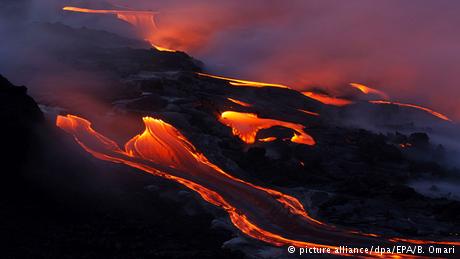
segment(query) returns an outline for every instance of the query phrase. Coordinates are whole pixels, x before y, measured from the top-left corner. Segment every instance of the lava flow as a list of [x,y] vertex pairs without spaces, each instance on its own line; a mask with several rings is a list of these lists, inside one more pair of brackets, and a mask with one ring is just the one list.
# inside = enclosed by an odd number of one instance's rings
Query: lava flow
[[383,98],[384,99],[388,99],[389,97],[386,93],[380,90],[375,89],[362,84],[356,83],[350,83],[350,86],[357,89],[363,93],[366,94],[374,94],[379,96]]
[[320,114],[318,113],[305,110],[301,109],[296,109],[299,111],[306,114],[313,116],[320,116]]
[[159,13],[155,12],[149,11],[141,11],[119,10],[100,10],[83,8],[67,6],[62,9],[66,11],[85,13],[98,14],[114,14],[117,18],[126,22],[130,24],[136,28],[144,39],[150,43],[154,47],[158,50],[162,51],[175,52],[174,50],[159,46],[154,44],[154,34],[158,29],[155,22],[155,15]]
[[[127,142],[124,151],[113,141],[93,130],[89,121],[83,119],[76,116],[68,115],[57,117],[56,125],[73,135],[76,141],[88,152],[98,159],[124,164],[144,171],[148,173],[174,181],[183,185],[196,192],[205,200],[210,203],[222,208],[229,214],[231,222],[242,232],[249,236],[276,246],[291,245],[299,247],[309,247],[339,249],[335,244],[347,239],[347,244],[359,247],[374,245],[390,245],[393,241],[380,238],[374,235],[362,235],[349,231],[341,231],[309,217],[302,205],[296,198],[271,189],[260,187],[231,176],[212,163],[202,154],[176,129],[171,125],[159,120],[148,117],[144,118],[145,129],[143,133],[136,136]],[[389,258],[415,258],[411,255],[398,254],[383,254]],[[411,240],[397,240],[403,242],[426,244],[431,241]],[[359,255],[370,257],[382,257],[380,253]],[[355,255],[344,252],[340,252],[335,255],[353,256]],[[459,242],[447,242],[457,246]],[[446,244],[440,241],[435,244]]]
[[263,82],[251,81],[237,79],[219,76],[203,73],[196,73],[201,76],[207,77],[224,80],[228,81],[230,85],[237,86],[259,87],[270,87],[285,88],[289,88],[288,86],[280,84],[267,83]]
[[324,104],[336,106],[344,106],[349,105],[353,103],[352,101],[346,99],[333,97],[325,94],[317,93],[309,91],[305,91],[307,92],[302,92],[302,94],[308,97],[318,101]]
[[426,112],[434,116],[446,121],[453,121],[445,115],[438,112],[432,110],[428,108],[416,105],[403,103],[386,101],[384,100],[376,100],[374,101],[369,101],[370,103],[375,104],[393,105],[397,105],[397,106],[413,108],[421,110]]
[[248,113],[244,113],[232,111],[226,111],[221,114],[219,120],[220,122],[232,128],[233,135],[240,137],[239,138],[246,143],[251,144],[255,142],[256,136],[259,130],[266,129],[276,126],[280,126],[284,127],[289,128],[295,131],[294,135],[291,139],[292,142],[302,144],[311,145],[315,145],[315,140],[308,134],[304,130],[304,125],[272,119],[259,118],[256,114]]
[[226,99],[234,103],[244,107],[252,107],[252,105],[248,103],[235,99],[231,98],[228,98]]

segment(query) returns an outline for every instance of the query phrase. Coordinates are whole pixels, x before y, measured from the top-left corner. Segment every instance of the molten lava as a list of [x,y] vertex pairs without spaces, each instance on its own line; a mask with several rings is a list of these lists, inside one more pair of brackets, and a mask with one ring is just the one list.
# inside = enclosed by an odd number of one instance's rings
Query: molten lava
[[278,138],[274,137],[268,137],[266,138],[262,138],[258,139],[258,141],[263,142],[272,142],[276,140]]
[[155,15],[159,13],[155,12],[149,11],[140,11],[118,10],[99,10],[83,8],[67,6],[62,9],[66,11],[85,13],[98,14],[114,14],[117,18],[126,22],[130,24],[136,28],[144,39],[150,43],[154,47],[158,50],[162,51],[175,52],[174,50],[159,46],[154,44],[155,39],[154,35],[158,29],[155,22]]
[[[145,131],[127,142],[123,150],[113,141],[93,130],[89,121],[83,119],[76,116],[69,115],[57,117],[56,125],[73,135],[76,141],[88,152],[97,158],[117,163],[122,163],[160,177],[174,181],[183,185],[196,192],[206,201],[224,209],[228,213],[232,223],[242,232],[249,236],[276,246],[291,245],[299,247],[308,247],[339,249],[333,244],[347,239],[347,245],[363,246],[371,244],[388,245],[392,242],[405,242],[419,244],[448,244],[459,245],[459,242],[444,242],[397,239],[397,241],[383,239],[373,235],[362,235],[349,231],[342,231],[324,224],[308,216],[302,205],[296,198],[271,189],[260,187],[231,176],[212,163],[202,154],[176,129],[171,125],[159,120],[148,117],[144,117]],[[385,254],[385,257],[400,258],[414,258],[414,256],[402,254],[398,255]],[[378,254],[361,254],[366,257],[383,257]],[[335,255],[341,255],[354,256],[345,252],[340,252]],[[316,241],[299,241],[307,239]]]
[[320,116],[320,114],[318,113],[305,110],[301,109],[296,109],[299,111],[306,114],[314,116]]
[[393,105],[397,105],[397,106],[413,108],[421,110],[426,112],[434,116],[446,121],[452,121],[452,120],[443,114],[440,113],[432,110],[428,108],[416,105],[410,104],[401,103],[397,102],[393,102],[382,100],[378,100],[374,101],[369,101],[370,103],[375,104]]
[[410,143],[403,143],[399,144],[399,147],[404,148],[408,148],[412,146],[412,144]]
[[252,107],[252,105],[248,103],[235,99],[231,98],[228,98],[226,99],[236,104],[246,107]]
[[325,94],[318,93],[307,91],[306,92],[302,92],[302,94],[308,97],[318,101],[324,104],[336,106],[344,106],[349,105],[353,103],[352,101],[346,99],[333,97]]
[[291,139],[292,142],[302,144],[311,145],[315,145],[315,140],[308,134],[304,130],[304,125],[272,119],[258,118],[257,114],[248,113],[244,113],[232,111],[226,111],[221,114],[219,120],[220,122],[232,128],[233,135],[240,137],[239,138],[246,143],[251,144],[255,142],[256,136],[259,130],[266,129],[276,126],[280,126],[284,127],[289,128],[295,131],[294,135]]
[[369,87],[362,84],[356,83],[350,83],[350,86],[357,89],[363,93],[366,94],[374,94],[379,96],[383,98],[384,99],[388,99],[389,97],[385,92],[372,88]]
[[290,87],[281,84],[265,83],[264,82],[250,81],[237,79],[225,77],[213,75],[202,73],[196,73],[201,76],[207,77],[224,80],[229,82],[230,85],[237,86],[257,87],[271,87],[284,88],[288,88]]

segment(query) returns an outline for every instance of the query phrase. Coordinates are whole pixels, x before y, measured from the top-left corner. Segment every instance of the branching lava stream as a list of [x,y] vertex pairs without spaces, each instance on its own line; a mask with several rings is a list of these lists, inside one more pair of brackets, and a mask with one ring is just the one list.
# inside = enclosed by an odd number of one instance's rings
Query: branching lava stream
[[[233,224],[242,232],[249,236],[276,246],[292,245],[300,247],[311,247],[336,249],[340,241],[347,240],[348,245],[358,246],[381,245],[387,245],[394,241],[349,231],[343,231],[327,225],[312,218],[307,214],[300,201],[293,197],[274,190],[254,185],[232,176],[213,164],[202,154],[176,129],[171,125],[159,120],[144,116],[145,131],[127,142],[123,150],[113,141],[93,130],[89,121],[83,119],[76,116],[57,116],[57,126],[73,135],[76,141],[88,152],[98,159],[124,164],[179,183],[198,193],[204,200],[222,208],[228,213]],[[385,257],[398,258],[414,258],[414,256],[402,254],[400,255],[384,254]],[[415,240],[408,240],[409,243],[420,242],[426,245],[427,241]],[[378,254],[364,254],[368,257],[383,257]],[[339,255],[351,255],[344,253]]]
[[256,136],[259,130],[266,129],[276,126],[282,126],[291,129],[295,131],[294,135],[291,139],[292,142],[302,144],[311,145],[315,145],[315,140],[308,134],[304,130],[304,125],[272,119],[259,118],[256,114],[231,111],[226,111],[221,114],[219,120],[220,122],[232,128],[233,134],[237,136],[246,143],[251,144],[255,142]]

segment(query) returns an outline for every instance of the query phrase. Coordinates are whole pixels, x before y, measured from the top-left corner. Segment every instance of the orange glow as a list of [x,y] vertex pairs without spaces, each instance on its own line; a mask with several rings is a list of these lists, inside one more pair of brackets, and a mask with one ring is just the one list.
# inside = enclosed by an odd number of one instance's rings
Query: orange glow
[[353,102],[349,100],[340,98],[332,97],[328,95],[324,94],[316,93],[308,91],[304,92],[302,92],[302,94],[308,97],[318,101],[324,104],[336,106],[344,106],[352,104]]
[[99,10],[83,8],[67,6],[62,9],[66,11],[85,13],[98,14],[114,14],[117,18],[126,22],[130,24],[138,29],[142,37],[147,41],[155,48],[160,51],[176,52],[174,50],[159,46],[154,43],[154,35],[158,30],[155,21],[155,15],[159,13],[155,12],[149,11],[142,11],[108,10]]
[[226,99],[236,104],[246,107],[252,107],[252,105],[248,103],[235,99],[231,98],[228,98]]
[[[212,163],[202,154],[176,129],[171,125],[160,120],[148,117],[143,118],[145,126],[144,132],[134,137],[126,143],[123,151],[114,141],[93,130],[90,122],[76,116],[57,116],[56,125],[73,136],[79,145],[96,158],[117,163],[121,163],[144,171],[153,175],[165,178],[181,184],[196,192],[205,200],[210,203],[222,208],[228,213],[232,223],[243,233],[253,238],[278,246],[293,245],[299,247],[311,247],[337,249],[335,245],[313,242],[301,241],[297,239],[288,238],[275,232],[283,228],[284,224],[298,224],[293,233],[297,233],[305,231],[307,236],[316,233],[320,236],[326,236],[324,240],[331,243],[331,238],[338,238],[352,242],[362,242],[364,238],[370,242],[375,242],[379,240],[372,236],[358,237],[353,233],[340,231],[324,224],[308,216],[302,205],[296,198],[271,189],[260,187],[231,176]],[[458,242],[437,242],[399,239],[391,242],[409,242],[419,244],[449,244],[458,245]],[[366,254],[367,257],[410,258],[416,258],[410,255],[372,254]],[[275,225],[272,231],[263,228],[254,222],[259,218],[263,222],[269,220],[268,227]],[[352,254],[339,253],[340,255],[353,256]],[[380,239],[380,244],[384,245],[386,241]]]
[[153,15],[157,13],[156,12],[148,11],[139,11],[119,10],[99,10],[83,8],[67,6],[62,8],[62,10],[76,12],[86,13],[103,14],[117,14],[115,15],[122,14],[133,14],[131,15],[141,14],[150,15],[153,19]]
[[412,144],[410,143],[403,143],[398,145],[402,148],[407,148],[412,146]]
[[389,97],[385,92],[372,88],[369,87],[365,85],[357,83],[350,83],[350,86],[359,90],[363,93],[366,94],[374,94],[379,96],[385,99],[388,99]]
[[263,142],[271,142],[276,140],[278,138],[274,137],[268,137],[266,138],[262,138],[258,139],[258,141]]
[[225,77],[207,74],[205,73],[196,73],[201,76],[207,77],[224,80],[228,81],[230,85],[237,86],[257,87],[271,87],[284,88],[288,88],[290,87],[280,84],[267,83],[254,81],[249,81],[237,79]]
[[309,115],[316,116],[320,116],[320,114],[318,113],[305,110],[301,109],[296,109],[299,111]]
[[172,52],[176,52],[176,50],[165,48],[166,47],[161,47],[152,43],[150,44],[155,48],[160,51]]
[[446,121],[452,121],[451,119],[446,116],[442,114],[425,107],[420,106],[411,104],[407,104],[403,103],[386,101],[382,100],[377,100],[375,101],[369,101],[370,103],[375,104],[395,105],[404,107],[408,107],[418,109],[426,112],[433,115],[434,116]]
[[272,119],[268,119],[260,118],[255,114],[249,113],[244,113],[232,111],[226,111],[221,114],[219,120],[220,122],[232,128],[233,135],[240,137],[239,138],[246,143],[251,144],[255,142],[256,136],[259,130],[266,129],[276,126],[280,126],[284,127],[289,128],[295,131],[294,135],[291,139],[292,142],[302,144],[311,145],[315,145],[315,140],[308,134],[304,130],[304,125]]

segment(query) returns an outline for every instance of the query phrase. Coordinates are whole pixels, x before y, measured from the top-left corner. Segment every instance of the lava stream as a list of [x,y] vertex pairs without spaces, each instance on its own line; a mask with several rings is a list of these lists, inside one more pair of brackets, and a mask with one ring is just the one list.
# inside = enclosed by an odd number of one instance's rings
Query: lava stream
[[296,109],[299,111],[306,114],[314,116],[320,116],[320,114],[318,113],[305,110],[301,109]]
[[256,136],[259,130],[266,129],[276,126],[280,126],[284,127],[289,128],[295,131],[294,135],[291,139],[292,142],[302,144],[311,145],[315,145],[315,140],[308,134],[304,130],[304,125],[272,119],[259,118],[256,114],[248,113],[244,113],[232,111],[226,111],[221,114],[219,120],[220,122],[232,128],[233,134],[237,136],[246,143],[251,144],[255,142]]
[[289,88],[288,86],[280,84],[267,83],[263,82],[251,81],[237,79],[219,76],[203,73],[196,73],[201,76],[207,77],[224,80],[228,81],[230,85],[237,86],[259,87],[270,87],[285,88]]
[[[144,116],[145,131],[126,142],[124,151],[113,141],[93,130],[89,121],[83,119],[76,116],[69,115],[57,117],[56,125],[73,135],[76,141],[88,152],[99,159],[124,164],[179,183],[198,193],[204,200],[222,208],[228,213],[233,224],[241,231],[249,236],[276,246],[291,245],[302,247],[311,247],[337,249],[335,243],[347,240],[347,245],[362,246],[371,244],[388,245],[394,241],[378,238],[373,235],[358,235],[350,231],[340,231],[316,220],[307,215],[301,203],[295,198],[271,189],[260,187],[231,176],[212,163],[202,154],[176,129],[171,125],[159,120]],[[402,254],[398,255],[384,254],[384,257],[399,258],[414,258],[414,256]],[[432,241],[411,240],[405,241],[401,239],[397,241],[426,244]],[[383,257],[378,254],[364,254],[369,257]],[[346,253],[340,253],[336,255],[354,256]],[[459,242],[449,242],[449,244],[459,245]],[[434,242],[438,244],[446,244],[442,242]]]
[[235,99],[231,98],[228,98],[226,99],[236,104],[240,105],[244,107],[252,107],[252,105],[248,103]]
[[366,94],[374,94],[379,96],[383,98],[384,99],[389,99],[389,95],[384,92],[380,90],[375,89],[362,84],[356,83],[350,83],[350,86],[357,89],[363,93]]
[[349,100],[340,98],[333,97],[325,94],[317,93],[309,91],[305,91],[307,92],[302,92],[302,94],[308,97],[318,101],[324,104],[336,106],[344,106],[352,104],[353,102]]
[[416,105],[403,103],[386,101],[384,100],[376,100],[374,101],[369,101],[370,103],[375,104],[395,105],[403,107],[408,107],[418,109],[426,112],[434,116],[446,121],[453,121],[445,115],[438,112],[432,110],[428,108]]
[[141,11],[119,10],[99,10],[67,6],[62,9],[66,11],[85,13],[98,14],[114,14],[117,18],[126,22],[130,24],[136,28],[144,38],[146,40],[154,47],[158,50],[162,51],[175,52],[175,50],[159,46],[154,43],[154,34],[158,29],[155,22],[155,15],[159,13],[155,12],[149,11]]
[[258,139],[258,141],[263,142],[272,142],[276,140],[278,138],[274,137],[268,137],[266,138],[262,138]]

